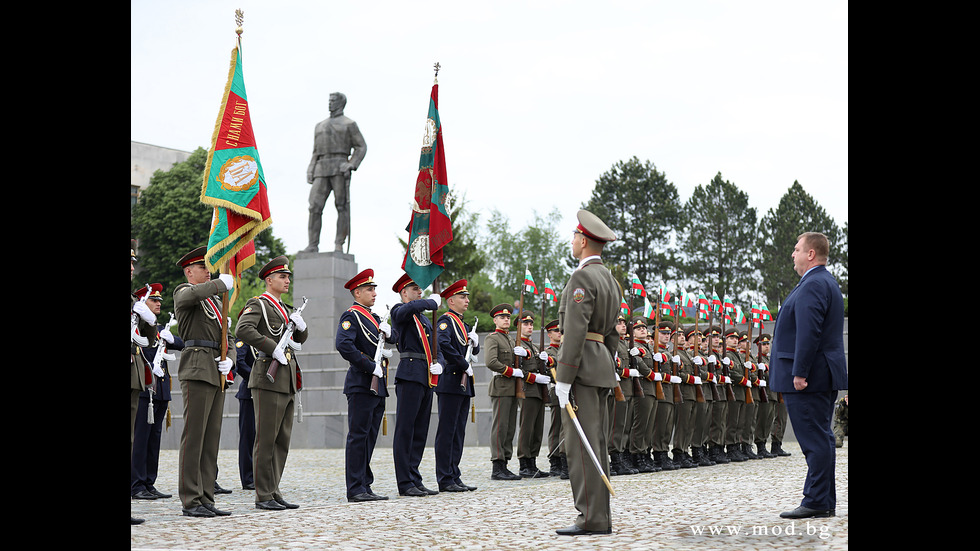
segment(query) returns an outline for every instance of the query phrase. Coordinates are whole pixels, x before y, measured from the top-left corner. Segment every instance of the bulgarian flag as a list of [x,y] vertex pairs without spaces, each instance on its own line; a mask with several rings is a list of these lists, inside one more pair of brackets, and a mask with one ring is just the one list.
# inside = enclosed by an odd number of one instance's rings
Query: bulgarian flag
[[550,300],[555,303],[557,303],[558,299],[556,291],[549,279],[546,277],[544,281],[544,287],[543,294],[545,300]]
[[698,303],[697,314],[703,319],[708,319],[708,310],[709,302],[703,291],[699,289],[698,298]]
[[716,292],[713,289],[713,294],[710,305],[710,311],[717,313],[722,313],[722,303]]
[[646,297],[646,291],[637,274],[633,273],[631,276],[631,293],[637,296]]
[[645,295],[643,298],[644,302],[644,306],[643,317],[649,318],[653,316],[654,311],[654,307],[652,303],[648,299]]
[[438,110],[438,83],[432,86],[419,164],[411,216],[407,230],[409,234],[408,246],[403,260],[402,269],[423,289],[429,286],[444,269],[443,248],[453,239],[451,220],[445,204],[449,190],[446,169],[441,123]]
[[208,270],[233,274],[235,282],[229,301],[229,307],[237,298],[241,273],[255,264],[254,237],[272,224],[267,193],[267,188],[252,128],[242,68],[241,36],[232,52],[228,77],[211,141],[204,173],[201,202],[214,207],[205,260]]
[[630,315],[630,310],[628,305],[625,300],[621,299],[621,310],[622,314],[628,318]]
[[695,306],[696,302],[696,297],[692,294],[688,293],[685,289],[682,289],[681,294],[681,302],[683,307],[687,308]]
[[523,285],[525,286],[525,292],[529,292],[537,295],[537,288],[532,276],[527,267],[526,268]]
[[661,302],[669,302],[671,297],[669,292],[666,288],[665,283],[661,279],[660,284],[659,292],[661,297]]
[[732,301],[726,293],[723,304],[723,310],[726,312],[734,312],[734,305]]

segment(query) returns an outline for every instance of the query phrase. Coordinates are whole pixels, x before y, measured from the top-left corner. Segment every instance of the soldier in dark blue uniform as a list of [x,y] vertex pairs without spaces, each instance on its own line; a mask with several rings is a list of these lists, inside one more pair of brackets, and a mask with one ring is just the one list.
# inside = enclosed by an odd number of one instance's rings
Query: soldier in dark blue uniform
[[253,457],[253,452],[255,436],[255,427],[254,406],[251,393],[248,384],[252,366],[254,362],[254,353],[251,347],[238,338],[235,344],[237,348],[237,361],[233,370],[242,380],[238,391],[235,396],[239,402],[239,469],[242,488],[248,490],[254,490]]
[[390,330],[371,309],[376,301],[376,284],[373,279],[374,273],[372,269],[366,269],[349,280],[345,285],[354,298],[354,304],[341,316],[335,340],[337,350],[350,364],[346,377],[343,391],[348,400],[348,432],[345,451],[345,462],[347,497],[349,502],[385,500],[389,497],[375,494],[370,487],[375,480],[370,466],[384,412],[387,389],[387,358],[391,356],[391,351],[383,348],[382,366],[377,366],[374,360],[380,336],[390,339]]
[[[154,373],[152,402],[149,388],[140,392],[134,431],[134,438],[131,473],[131,496],[136,499],[171,498],[172,494],[162,493],[154,487],[158,472],[160,443],[171,396],[171,378],[166,359],[161,362],[161,371]],[[166,343],[167,351],[183,349],[183,340],[173,335],[165,324],[167,320],[161,320],[162,284],[153,283],[146,304],[157,317],[157,333]],[[157,349],[155,345],[139,348],[148,366],[153,366]],[[133,294],[138,299],[145,295],[147,290],[144,285]],[[153,407],[154,421],[153,425],[148,422],[148,410]]]
[[440,294],[447,301],[448,309],[437,321],[438,355],[439,363],[444,367],[435,390],[438,401],[438,424],[434,443],[436,475],[440,491],[458,492],[475,490],[477,488],[462,483],[459,465],[462,455],[467,419],[471,398],[475,395],[474,390],[473,370],[465,356],[470,345],[474,356],[479,353],[479,338],[461,318],[469,306],[469,294],[467,290],[467,280],[461,279],[450,286]]
[[395,378],[395,391],[397,396],[396,423],[393,439],[393,455],[396,479],[400,496],[420,496],[433,495],[439,492],[427,488],[423,485],[419,467],[425,447],[430,420],[433,392],[443,368],[434,354],[431,341],[432,323],[422,312],[438,309],[441,298],[437,293],[426,299],[421,299],[421,288],[406,273],[391,288],[400,295],[402,302],[394,306],[391,311],[392,326],[400,356]]

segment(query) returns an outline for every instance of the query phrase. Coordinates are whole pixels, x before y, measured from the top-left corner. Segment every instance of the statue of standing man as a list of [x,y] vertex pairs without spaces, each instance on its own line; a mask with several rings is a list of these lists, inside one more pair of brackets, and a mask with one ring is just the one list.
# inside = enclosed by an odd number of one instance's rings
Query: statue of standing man
[[313,155],[307,172],[307,180],[312,186],[309,198],[309,246],[301,252],[318,252],[322,221],[322,214],[327,199],[332,191],[338,214],[335,241],[335,250],[340,251],[350,232],[350,199],[349,188],[351,171],[356,170],[366,154],[366,144],[355,121],[345,116],[343,112],[347,100],[344,94],[337,92],[330,94],[328,106],[331,116],[315,126]]

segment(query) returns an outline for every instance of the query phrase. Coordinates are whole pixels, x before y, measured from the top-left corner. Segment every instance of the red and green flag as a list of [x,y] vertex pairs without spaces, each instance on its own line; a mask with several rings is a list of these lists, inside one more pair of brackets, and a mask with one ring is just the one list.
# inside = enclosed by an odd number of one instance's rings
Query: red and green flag
[[631,293],[636,296],[646,297],[646,292],[644,287],[636,273],[631,275]]
[[623,315],[627,318],[631,317],[630,316],[630,309],[628,305],[624,299],[621,299],[621,311]]
[[401,268],[423,289],[429,286],[444,269],[444,248],[453,238],[451,220],[445,203],[449,192],[443,143],[443,131],[438,110],[438,84],[434,84],[431,90],[412,208],[411,218],[407,229],[409,233],[408,246]]
[[534,294],[537,294],[537,287],[530,272],[526,266],[526,270],[523,283],[524,287],[524,291]]
[[708,319],[708,312],[709,302],[703,291],[699,289],[698,298],[698,315],[703,319]]
[[254,237],[272,224],[265,180],[253,132],[242,67],[241,37],[232,51],[228,77],[213,134],[205,168],[200,201],[214,207],[205,261],[209,270],[232,274],[236,280],[229,303],[233,304],[237,297],[241,273],[255,264]]
[[665,303],[670,301],[671,297],[670,293],[666,288],[665,283],[661,279],[660,284],[659,292],[661,297],[661,302]]
[[722,302],[717,294],[713,289],[713,294],[710,305],[710,311],[717,313],[722,313]]
[[557,293],[554,287],[548,278],[546,277],[544,281],[544,288],[543,293],[545,301],[549,300],[554,303],[557,303],[558,301]]

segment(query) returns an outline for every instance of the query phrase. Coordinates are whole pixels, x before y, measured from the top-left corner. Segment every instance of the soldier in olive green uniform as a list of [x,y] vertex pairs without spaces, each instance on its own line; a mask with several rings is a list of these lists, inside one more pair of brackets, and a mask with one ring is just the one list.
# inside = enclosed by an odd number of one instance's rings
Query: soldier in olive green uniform
[[729,460],[737,462],[745,461],[749,458],[743,453],[741,443],[746,417],[746,392],[750,392],[751,385],[747,370],[744,365],[744,354],[739,354],[738,347],[739,332],[735,327],[726,328],[724,337],[725,341],[725,355],[722,360],[723,364],[727,361],[728,375],[732,382],[735,401],[729,403],[729,407],[725,437],[726,451]]
[[673,375],[674,366],[679,362],[679,358],[675,361],[675,355],[669,345],[674,329],[673,323],[668,321],[661,321],[653,338],[653,358],[655,369],[663,376],[663,398],[658,396],[656,418],[654,424],[651,443],[653,459],[653,463],[662,470],[673,470],[680,468],[672,462],[668,455],[671,437],[674,426],[674,385],[679,383],[680,379]]
[[635,366],[638,372],[642,394],[634,393],[632,399],[634,409],[629,445],[631,462],[641,473],[657,472],[661,469],[655,465],[650,455],[654,425],[656,417],[658,402],[656,398],[657,382],[662,380],[662,375],[654,369],[652,354],[647,339],[647,326],[643,316],[635,316],[631,328],[634,339],[634,346],[628,352],[628,357],[633,359],[628,365]]
[[683,331],[679,327],[673,337],[676,344],[675,355],[680,357],[681,363],[678,370],[678,377],[682,380],[679,385],[682,402],[675,404],[675,422],[673,442],[673,462],[683,468],[698,467],[687,450],[692,444],[693,433],[701,381],[697,371],[697,367],[693,362],[693,342],[689,342]]
[[[549,402],[551,421],[548,438],[550,466],[549,476],[558,476],[564,479],[568,479],[567,464],[567,457],[564,449],[561,419],[561,412],[552,383],[549,393]],[[561,343],[561,333],[558,326],[558,320],[554,319],[545,326],[549,340],[549,344],[539,355],[548,374],[557,366],[557,358]]]
[[[282,295],[289,291],[291,273],[286,256],[280,256],[267,263],[259,272],[259,278],[265,281],[266,289],[261,295],[248,300],[239,319],[236,332],[238,337],[255,351],[256,355],[248,385],[253,397],[256,433],[253,455],[255,490],[255,505],[257,509],[274,510],[293,509],[299,507],[284,500],[279,489],[279,485],[288,455],[295,407],[295,397],[302,384],[301,372],[294,352],[289,345],[284,351],[277,348],[278,342],[291,322],[295,326],[291,341],[302,345],[308,338],[307,326],[300,313],[290,311],[290,307],[282,302]],[[273,382],[266,376],[274,360],[278,364]]]
[[743,359],[744,367],[746,375],[749,379],[752,404],[747,403],[743,413],[744,421],[740,422],[741,427],[740,434],[740,449],[745,456],[750,459],[760,459],[761,457],[755,454],[752,450],[760,400],[758,368],[751,356],[749,338],[747,332],[741,332],[739,338],[738,353]]
[[[579,224],[573,235],[571,245],[573,256],[579,259],[579,265],[571,275],[562,293],[559,308],[559,325],[564,333],[558,359],[556,393],[560,404],[564,409],[562,422],[565,429],[570,481],[573,499],[579,514],[573,526],[555,531],[560,535],[610,534],[611,530],[610,494],[602,477],[608,476],[608,416],[607,395],[617,385],[614,358],[619,340],[615,325],[621,299],[620,285],[602,261],[600,255],[605,243],[614,240],[615,236],[603,222],[587,210],[579,210],[578,215]],[[574,429],[568,410],[573,399],[578,409],[575,420],[579,423]],[[592,455],[597,458],[600,470],[593,462]]]
[[[235,362],[229,357],[221,358],[223,328],[227,328],[229,322],[223,316],[221,300],[216,296],[234,287],[231,274],[220,274],[217,281],[212,281],[204,261],[205,247],[200,247],[183,256],[177,263],[188,281],[177,286],[174,291],[175,315],[185,346],[181,353],[178,372],[183,401],[183,416],[184,424],[180,442],[178,487],[184,515],[199,517],[227,516],[231,513],[214,508],[214,495],[224,395],[223,383]],[[228,350],[235,350],[233,336],[228,332]]]
[[767,450],[765,444],[770,433],[775,413],[775,397],[768,392],[768,380],[769,376],[768,367],[769,359],[768,359],[771,340],[771,335],[763,333],[754,340],[757,346],[757,352],[752,360],[757,366],[758,383],[761,392],[764,387],[769,400],[758,403],[758,410],[754,435],[758,456],[765,458],[777,457]]
[[506,464],[512,456],[513,442],[518,420],[518,409],[517,386],[523,387],[523,371],[514,367],[514,347],[509,335],[511,312],[511,306],[504,303],[496,306],[489,312],[495,323],[495,330],[488,335],[484,342],[484,357],[486,366],[494,373],[488,388],[492,408],[490,441],[492,468],[491,480],[519,480],[522,478],[508,470]]
[[693,326],[687,332],[688,341],[691,347],[692,362],[696,368],[696,374],[702,381],[701,389],[704,401],[696,403],[695,410],[694,432],[692,437],[691,452],[693,461],[700,466],[711,466],[716,464],[709,456],[707,447],[712,408],[718,394],[715,376],[708,362],[708,342],[701,333],[699,327]]
[[520,317],[518,327],[519,341],[513,352],[521,357],[520,368],[524,372],[526,396],[521,405],[519,417],[518,454],[520,465],[519,475],[523,478],[538,478],[549,477],[548,473],[539,470],[536,465],[536,457],[540,451],[543,433],[545,406],[549,399],[548,388],[551,378],[546,372],[543,361],[539,358],[539,350],[530,337],[533,333],[534,316],[526,310]]
[[629,339],[627,335],[627,323],[624,315],[620,314],[617,319],[616,328],[620,338],[618,345],[616,357],[616,370],[624,401],[617,401],[614,393],[608,400],[610,410],[611,422],[609,445],[610,465],[610,474],[614,476],[628,474],[636,474],[640,471],[634,467],[631,462],[628,447],[633,418],[632,399],[634,395],[634,385],[639,385],[638,377],[639,372],[635,366],[630,370]]

